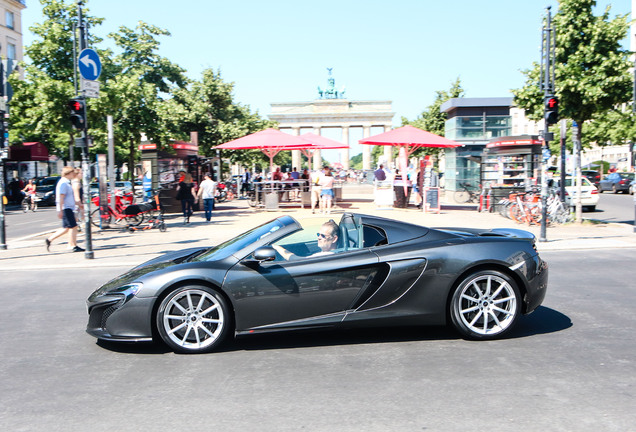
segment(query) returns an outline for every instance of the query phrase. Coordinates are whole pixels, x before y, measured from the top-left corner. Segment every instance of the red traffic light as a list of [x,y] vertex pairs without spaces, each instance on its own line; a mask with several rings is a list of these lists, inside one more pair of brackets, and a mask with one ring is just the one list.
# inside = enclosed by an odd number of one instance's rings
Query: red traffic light
[[79,101],[75,100],[74,100],[69,103],[69,108],[73,111],[79,111],[82,109],[82,105]]
[[70,111],[70,121],[74,128],[79,130],[84,129],[86,121],[85,114],[85,101],[81,99],[73,99],[68,102],[68,107]]
[[559,119],[558,106],[559,102],[557,96],[550,95],[545,97],[545,106],[544,117],[547,125],[552,125],[557,123]]

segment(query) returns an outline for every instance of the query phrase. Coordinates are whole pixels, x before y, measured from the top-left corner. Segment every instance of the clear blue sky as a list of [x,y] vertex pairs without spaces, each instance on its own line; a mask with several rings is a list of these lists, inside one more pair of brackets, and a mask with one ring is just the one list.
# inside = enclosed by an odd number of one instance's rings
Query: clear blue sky
[[[522,70],[539,60],[542,19],[548,5],[555,14],[559,5],[556,0],[340,0],[306,1],[290,0],[195,0],[178,2],[171,0],[87,0],[86,4],[91,15],[105,18],[104,24],[93,31],[103,37],[123,25],[133,29],[140,20],[169,30],[172,36],[161,38],[161,54],[186,69],[190,77],[198,78],[204,68],[220,69],[224,81],[235,82],[235,100],[267,117],[272,102],[310,101],[317,97],[317,86],[326,86],[327,66],[332,68],[337,87],[346,86],[346,97],[351,100],[393,100],[394,125],[399,126],[402,115],[412,120],[433,101],[437,90],[447,90],[458,76],[468,97],[511,97],[510,89],[523,86]],[[27,8],[23,10],[23,29],[25,46],[32,41],[29,26],[43,20],[39,1],[27,0]],[[629,0],[599,1],[595,13],[600,14],[608,3],[612,5],[611,17],[632,12]]]

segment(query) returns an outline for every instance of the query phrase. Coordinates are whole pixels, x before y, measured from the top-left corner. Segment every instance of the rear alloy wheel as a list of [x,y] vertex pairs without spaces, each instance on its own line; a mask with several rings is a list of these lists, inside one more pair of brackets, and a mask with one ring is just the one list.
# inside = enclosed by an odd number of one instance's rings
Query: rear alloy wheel
[[514,325],[520,313],[520,294],[515,282],[508,276],[500,272],[492,270],[485,270],[470,275],[460,283],[453,295],[450,307],[451,318],[454,325],[461,334],[471,339],[488,340],[500,337],[509,331]]
[[156,316],[156,323],[160,336],[165,343],[176,352],[187,353],[203,353],[212,351],[221,344],[228,334],[231,320],[228,306],[224,298],[215,290],[205,286],[184,286],[170,293],[161,303]]

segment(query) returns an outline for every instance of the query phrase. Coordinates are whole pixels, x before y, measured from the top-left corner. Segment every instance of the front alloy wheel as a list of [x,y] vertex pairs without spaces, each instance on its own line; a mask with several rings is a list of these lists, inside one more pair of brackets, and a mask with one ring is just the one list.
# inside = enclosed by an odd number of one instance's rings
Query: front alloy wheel
[[451,318],[454,325],[461,334],[471,339],[488,340],[502,336],[512,328],[520,313],[520,293],[514,281],[506,275],[500,272],[492,270],[487,270],[472,274],[462,281],[454,293],[451,302]]
[[157,313],[156,322],[159,333],[163,341],[176,352],[189,353],[199,353],[210,352],[222,343],[229,331],[230,323],[230,314],[225,299],[216,291],[206,286],[184,286],[170,293],[162,302]]

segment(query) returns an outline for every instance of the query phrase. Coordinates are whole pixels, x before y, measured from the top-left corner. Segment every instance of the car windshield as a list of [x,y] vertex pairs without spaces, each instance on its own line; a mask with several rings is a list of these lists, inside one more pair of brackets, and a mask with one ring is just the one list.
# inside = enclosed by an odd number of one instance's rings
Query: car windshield
[[[566,178],[565,181],[565,186],[568,187],[576,186],[576,182],[575,179],[571,178]],[[592,185],[587,178],[583,177],[581,177],[581,186],[586,187],[592,187]]]
[[194,257],[191,261],[210,261],[224,258],[244,248],[249,245],[274,233],[284,226],[279,220],[273,220],[244,233],[225,242],[213,247],[202,254]]

